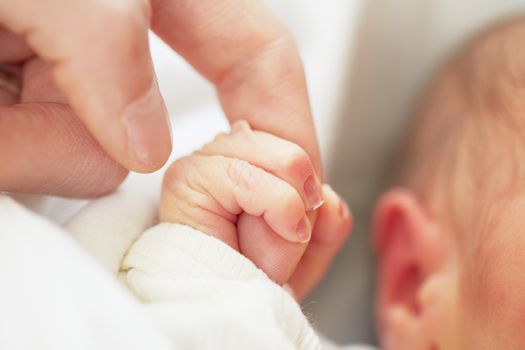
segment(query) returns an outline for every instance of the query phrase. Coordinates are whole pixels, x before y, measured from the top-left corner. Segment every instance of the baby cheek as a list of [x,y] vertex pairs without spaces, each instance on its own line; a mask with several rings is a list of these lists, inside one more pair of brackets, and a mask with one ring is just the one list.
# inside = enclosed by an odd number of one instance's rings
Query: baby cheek
[[506,344],[507,348],[525,349],[525,257],[524,253],[525,245],[514,239],[511,247],[507,244],[511,241],[502,242],[499,247],[492,247],[490,254],[485,255],[486,260],[478,281],[479,297],[477,304],[478,311],[481,311],[483,315],[482,319],[489,337],[497,339],[500,345]]
[[525,207],[525,196],[518,198],[519,202],[506,203],[505,210],[498,212],[497,219],[487,232],[477,237],[478,242],[468,242],[475,245],[470,247],[464,278],[467,282],[465,290],[469,290],[472,302],[466,302],[472,306],[469,311],[472,323],[478,328],[480,337],[490,342],[495,340],[499,345],[491,348],[504,349],[525,349],[525,235],[523,231],[525,225],[523,214]]
[[512,324],[509,325],[509,329],[513,332],[513,336],[518,340],[519,338],[520,349],[525,349],[525,286],[517,286],[508,292],[513,294],[513,302],[509,304],[509,309],[513,311],[514,315],[513,314]]

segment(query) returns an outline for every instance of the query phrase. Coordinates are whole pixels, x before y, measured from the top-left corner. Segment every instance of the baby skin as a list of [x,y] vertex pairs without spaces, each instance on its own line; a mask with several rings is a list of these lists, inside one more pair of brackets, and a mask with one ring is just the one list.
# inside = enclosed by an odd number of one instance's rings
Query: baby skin
[[448,64],[438,77],[421,107],[407,150],[397,187],[382,196],[378,204],[375,217],[374,244],[379,256],[377,312],[378,316],[378,331],[383,348],[389,350],[478,350],[525,349],[525,241],[524,228],[525,194],[523,186],[525,178],[524,156],[525,152],[525,58],[523,44],[525,37],[525,19],[497,25],[474,40]]
[[219,135],[211,142],[193,154],[175,161],[165,174],[159,214],[160,221],[187,225],[222,241],[251,260],[278,284],[288,284],[296,297],[300,299],[314,286],[324,273],[333,257],[347,237],[351,224],[350,211],[342,199],[327,185],[322,186],[315,172],[313,165],[305,151],[295,144],[264,132],[252,130],[247,122],[241,121],[234,124],[229,133]]

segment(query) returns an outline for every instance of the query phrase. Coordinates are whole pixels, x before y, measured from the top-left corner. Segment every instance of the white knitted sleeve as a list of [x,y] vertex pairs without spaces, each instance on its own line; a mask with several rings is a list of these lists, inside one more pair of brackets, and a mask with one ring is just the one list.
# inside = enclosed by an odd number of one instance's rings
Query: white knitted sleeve
[[174,346],[178,348],[219,349],[315,349],[320,347],[319,340],[295,300],[279,286],[274,283],[250,261],[224,243],[187,226],[176,224],[162,223],[146,231],[131,248],[123,261],[121,275],[132,292],[145,303],[146,307],[169,335]]

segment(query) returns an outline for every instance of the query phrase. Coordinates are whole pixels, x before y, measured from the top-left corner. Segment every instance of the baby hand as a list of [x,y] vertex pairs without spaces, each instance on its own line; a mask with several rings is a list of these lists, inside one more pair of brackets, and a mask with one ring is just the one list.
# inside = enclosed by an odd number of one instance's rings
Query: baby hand
[[239,251],[239,244],[237,224],[239,216],[244,213],[254,216],[261,216],[269,227],[280,236],[291,242],[308,242],[311,236],[312,228],[306,213],[318,208],[323,202],[320,182],[309,158],[305,151],[295,144],[264,132],[251,130],[247,122],[242,121],[234,124],[230,133],[218,135],[213,141],[194,154],[177,160],[165,174],[160,209],[160,220],[187,225],[219,239]]

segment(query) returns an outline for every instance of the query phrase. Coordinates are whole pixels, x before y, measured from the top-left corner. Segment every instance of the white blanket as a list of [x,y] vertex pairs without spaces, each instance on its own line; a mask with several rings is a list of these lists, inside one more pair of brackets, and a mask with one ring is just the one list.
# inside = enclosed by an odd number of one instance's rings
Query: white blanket
[[[320,349],[320,342],[298,305],[289,294],[271,281],[248,260],[221,242],[189,227],[165,223],[152,226],[156,213],[155,204],[148,196],[121,192],[89,204],[62,227],[34,213],[7,196],[0,196],[0,316],[0,349],[221,349]],[[118,282],[117,273],[124,284]]]

